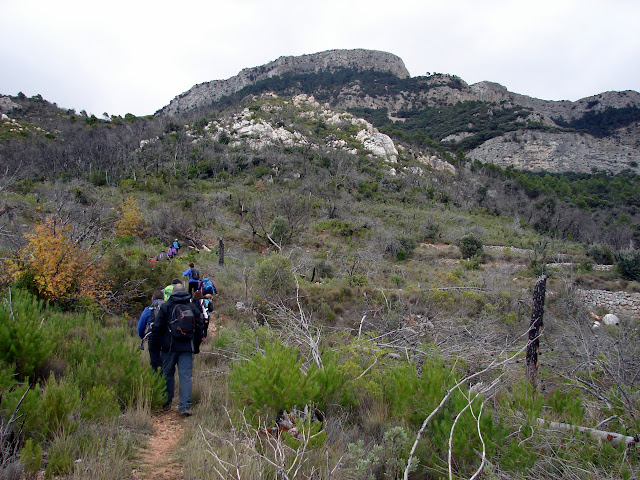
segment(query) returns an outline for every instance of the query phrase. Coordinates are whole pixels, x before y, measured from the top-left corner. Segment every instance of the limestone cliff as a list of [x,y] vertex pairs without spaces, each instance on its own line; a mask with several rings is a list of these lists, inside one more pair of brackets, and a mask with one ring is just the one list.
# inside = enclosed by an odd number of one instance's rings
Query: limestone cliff
[[[600,139],[586,134],[561,132],[555,133],[523,130],[509,133],[489,140],[467,154],[468,158],[486,163],[493,163],[503,167],[511,167],[522,170],[560,172],[568,171],[590,173],[593,169],[619,173],[624,170],[638,171],[640,160],[640,149],[618,137]],[[635,130],[638,134],[638,125]]]
[[341,68],[349,68],[357,70],[371,70],[389,72],[401,78],[407,78],[409,74],[401,58],[389,53],[378,51],[359,49],[352,50],[332,50],[308,55],[296,56],[283,56],[274,61],[262,66],[244,69],[237,75],[225,80],[215,80],[196,85],[186,92],[176,97],[166,106],[156,113],[162,115],[172,115],[211,104],[224,96],[232,94],[247,86],[265,79],[290,73],[304,74]]

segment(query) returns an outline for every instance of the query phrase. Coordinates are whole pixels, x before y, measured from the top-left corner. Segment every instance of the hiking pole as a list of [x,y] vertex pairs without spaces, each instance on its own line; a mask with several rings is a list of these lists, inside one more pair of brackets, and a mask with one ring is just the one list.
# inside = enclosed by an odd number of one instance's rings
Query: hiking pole
[[144,335],[144,336],[141,341],[141,343],[139,347],[140,350],[144,350],[144,343],[147,338],[151,334],[151,330]]

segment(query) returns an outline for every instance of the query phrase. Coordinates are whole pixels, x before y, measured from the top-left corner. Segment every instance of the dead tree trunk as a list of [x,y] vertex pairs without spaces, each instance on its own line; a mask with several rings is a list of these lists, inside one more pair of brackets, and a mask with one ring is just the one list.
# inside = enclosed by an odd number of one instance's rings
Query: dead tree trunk
[[534,288],[532,315],[528,336],[529,342],[526,353],[526,373],[527,379],[531,384],[535,392],[537,386],[538,357],[539,351],[539,338],[542,331],[543,325],[544,303],[545,299],[547,275],[543,275],[537,281]]
[[219,265],[222,266],[224,265],[224,243],[222,238],[220,236],[219,241],[219,254],[218,252],[219,260]]

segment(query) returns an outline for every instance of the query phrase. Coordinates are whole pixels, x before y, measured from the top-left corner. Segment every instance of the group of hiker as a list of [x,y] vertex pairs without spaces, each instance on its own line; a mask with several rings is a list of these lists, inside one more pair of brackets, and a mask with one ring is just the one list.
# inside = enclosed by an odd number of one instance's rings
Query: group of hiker
[[162,250],[158,254],[155,258],[151,258],[150,261],[152,263],[159,261],[166,258],[166,259],[170,260],[174,258],[178,255],[178,251],[180,250],[181,246],[178,239],[174,239],[174,240],[168,247],[166,251]]
[[203,275],[201,281],[199,271],[192,262],[184,274],[188,279],[188,292],[183,282],[178,277],[162,290],[154,291],[150,305],[143,310],[137,326],[138,334],[142,340],[141,349],[147,339],[151,367],[157,372],[159,368],[166,381],[167,402],[162,406],[165,411],[171,410],[175,387],[175,372],[177,367],[179,380],[179,400],[178,411],[185,416],[191,416],[191,402],[193,355],[199,353],[201,343],[205,341],[208,333],[210,317],[213,310],[213,295],[217,296],[218,292],[208,275]]

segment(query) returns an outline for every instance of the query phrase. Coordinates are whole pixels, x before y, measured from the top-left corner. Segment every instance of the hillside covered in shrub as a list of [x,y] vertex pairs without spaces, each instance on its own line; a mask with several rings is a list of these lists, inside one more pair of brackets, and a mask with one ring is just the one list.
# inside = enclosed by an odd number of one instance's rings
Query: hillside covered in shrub
[[[449,127],[428,112],[406,112],[405,131],[393,131],[369,117],[320,104],[322,92],[350,78],[348,70],[331,77],[273,79],[269,92],[252,90],[186,117],[96,117],[60,109],[41,98],[11,98],[19,107],[0,126],[0,154],[2,158],[0,234],[2,297],[0,301],[0,439],[3,476],[16,479],[21,472],[71,478],[130,478],[163,399],[162,378],[149,370],[147,352],[140,350],[134,326],[154,291],[181,277],[191,261],[213,278],[221,295],[215,299],[214,333],[196,357],[194,376],[195,415],[186,422],[181,451],[176,453],[185,478],[345,478],[470,478],[481,470],[486,478],[636,478],[640,468],[634,437],[640,432],[638,315],[620,312],[620,325],[593,330],[593,318],[610,312],[585,304],[579,292],[586,288],[636,295],[640,290],[638,243],[638,176],[631,174],[538,175],[467,161],[463,148],[452,151],[431,139],[425,124],[443,136]],[[526,381],[525,369],[534,284],[548,275],[537,384]],[[558,427],[569,424],[619,435],[620,441],[602,442],[588,433]],[[151,262],[176,238],[183,245],[177,257]],[[483,104],[467,104],[449,117],[484,114]],[[285,411],[296,430],[270,435]],[[395,86],[394,79],[358,77],[363,84]],[[315,98],[297,91],[307,81]]]

